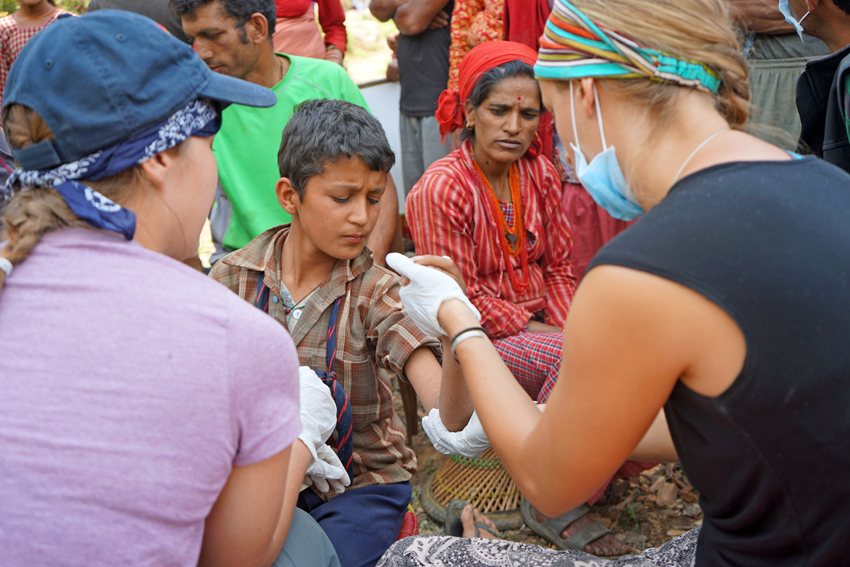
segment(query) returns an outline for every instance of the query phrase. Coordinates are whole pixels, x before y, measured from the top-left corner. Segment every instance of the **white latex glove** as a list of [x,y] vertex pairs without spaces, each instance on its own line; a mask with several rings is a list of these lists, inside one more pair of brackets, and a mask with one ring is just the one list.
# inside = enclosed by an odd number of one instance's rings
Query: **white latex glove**
[[311,453],[315,453],[315,449],[326,442],[336,429],[336,420],[337,408],[329,389],[321,380],[311,368],[303,366],[299,368],[300,396],[300,416],[303,430],[299,438],[311,449]]
[[436,450],[444,454],[453,455],[458,455],[470,458],[479,458],[490,446],[490,442],[475,412],[473,412],[468,423],[463,430],[456,432],[449,432],[442,423],[439,413],[439,409],[434,408],[427,416],[422,418],[422,426]]
[[446,335],[445,330],[440,326],[437,316],[439,309],[443,302],[453,299],[457,299],[463,302],[472,312],[479,322],[481,318],[480,313],[471,303],[455,280],[448,275],[436,269],[416,264],[410,258],[398,253],[389,253],[386,258],[387,265],[400,274],[410,280],[409,284],[401,288],[400,295],[405,311],[423,332],[428,335],[437,337]]
[[337,408],[329,389],[309,367],[299,367],[300,393],[300,416],[303,430],[299,436],[311,454],[312,459],[306,473],[302,488],[315,484],[322,493],[332,489],[337,492],[343,492],[350,481],[339,459],[332,449],[325,444],[336,428],[336,420]]
[[307,470],[303,484],[302,489],[314,484],[318,490],[323,493],[332,491],[338,494],[345,492],[345,487],[350,485],[351,481],[340,460],[337,455],[327,444],[323,444],[316,451],[318,459],[313,460]]

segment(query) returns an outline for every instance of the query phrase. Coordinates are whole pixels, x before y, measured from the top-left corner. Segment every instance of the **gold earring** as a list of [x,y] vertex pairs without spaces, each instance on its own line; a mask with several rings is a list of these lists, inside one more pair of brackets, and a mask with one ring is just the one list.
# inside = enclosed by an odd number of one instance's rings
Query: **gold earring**
[[467,121],[466,128],[467,130],[471,131],[474,129],[474,125],[468,122]]

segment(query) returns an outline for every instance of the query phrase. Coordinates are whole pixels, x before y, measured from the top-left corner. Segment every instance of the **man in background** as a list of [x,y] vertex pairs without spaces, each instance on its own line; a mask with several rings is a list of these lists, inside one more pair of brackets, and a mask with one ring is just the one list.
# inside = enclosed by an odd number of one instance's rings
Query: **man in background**
[[[397,74],[401,85],[400,114],[399,118],[405,195],[407,195],[431,163],[447,155],[450,150],[449,144],[441,144],[438,124],[435,117],[438,98],[446,86],[448,79],[450,36],[450,20],[455,0],[371,0],[370,10],[375,17],[381,21],[393,19],[399,31],[397,38],[392,37],[388,39],[398,61]],[[393,70],[388,68],[388,77],[392,78]]]
[[850,0],[789,0],[789,19],[797,21],[803,39],[806,35],[818,38],[826,43],[832,55],[808,63],[797,87],[797,104],[802,122],[801,144],[806,146],[823,159],[850,172]]
[[[780,0],[728,0],[743,36],[744,54],[748,61],[753,106],[749,123],[755,126],[753,134],[789,150],[795,150],[801,129],[800,119],[796,110],[795,97],[797,82],[809,59],[829,54],[828,48],[820,41],[804,44],[797,35],[793,26],[786,22],[778,7]],[[771,129],[785,131],[784,135]],[[759,125],[768,127],[760,130]]]
[[[216,250],[211,259],[213,263],[232,251],[240,249],[268,229],[291,221],[291,216],[278,204],[274,189],[279,177],[277,158],[283,130],[298,103],[313,99],[340,99],[369,109],[358,88],[341,66],[325,60],[293,56],[274,52],[272,40],[276,18],[276,7],[273,0],[169,0],[169,7],[181,18],[184,31],[189,36],[199,57],[214,71],[272,89],[278,97],[276,106],[252,112],[234,104],[223,111],[223,125],[214,142],[214,149],[219,171],[219,187],[216,193],[216,202],[210,217],[212,237]],[[398,222],[398,202],[394,184],[390,178],[381,202],[379,220],[367,244],[376,263],[383,265],[392,244]]]

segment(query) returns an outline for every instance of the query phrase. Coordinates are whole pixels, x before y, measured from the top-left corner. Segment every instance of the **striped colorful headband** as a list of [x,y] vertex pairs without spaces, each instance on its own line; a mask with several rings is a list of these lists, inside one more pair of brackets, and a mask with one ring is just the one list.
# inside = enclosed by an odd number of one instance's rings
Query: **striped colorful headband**
[[537,79],[576,79],[588,77],[597,77],[617,79],[642,78],[685,86],[712,93],[716,93],[720,86],[719,74],[702,62],[683,59],[648,48],[639,46],[636,42],[610,29],[602,29],[566,0],[556,0],[540,41],[539,57],[534,68]]

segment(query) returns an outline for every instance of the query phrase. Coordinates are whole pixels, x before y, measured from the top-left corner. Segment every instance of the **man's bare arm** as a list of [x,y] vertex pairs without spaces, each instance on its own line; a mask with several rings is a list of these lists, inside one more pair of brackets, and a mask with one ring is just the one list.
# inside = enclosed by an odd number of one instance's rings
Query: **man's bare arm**
[[371,0],[369,7],[370,11],[375,18],[382,22],[385,22],[394,17],[397,9],[400,5],[399,2],[404,0]]
[[399,32],[405,35],[417,35],[428,29],[433,19],[440,13],[447,3],[447,0],[408,0],[407,2],[399,5],[395,13],[394,19]]
[[794,33],[794,27],[786,22],[783,15],[779,10],[777,0],[728,0],[733,17],[744,27],[749,31],[764,34],[773,34]]

